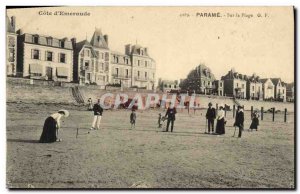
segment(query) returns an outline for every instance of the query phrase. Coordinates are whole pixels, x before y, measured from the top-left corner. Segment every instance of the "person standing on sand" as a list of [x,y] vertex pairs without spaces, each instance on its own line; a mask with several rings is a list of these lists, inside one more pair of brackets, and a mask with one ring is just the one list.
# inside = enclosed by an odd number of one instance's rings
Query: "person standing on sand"
[[91,130],[95,129],[93,130],[99,130],[100,128],[100,124],[103,112],[103,109],[100,104],[100,100],[99,98],[96,104],[94,104],[93,109],[94,113],[94,117],[91,129]]
[[244,115],[243,108],[242,106],[238,106],[238,108],[235,121],[234,126],[239,128],[239,131],[238,138],[241,138],[244,124]]
[[132,109],[132,111],[130,115],[130,118],[131,128],[135,128],[136,118],[136,116],[135,109]]
[[206,117],[208,124],[208,132],[209,134],[211,129],[213,134],[214,132],[214,121],[216,117],[216,113],[215,108],[212,107],[212,103],[211,102],[208,104],[209,108],[207,110]]
[[88,110],[90,111],[94,110],[93,109],[92,99],[90,97],[88,100]]
[[67,117],[69,116],[69,112],[66,110],[59,110],[58,112],[53,114],[46,119],[43,127],[43,131],[40,138],[39,142],[42,143],[51,143],[56,141],[60,141],[62,140],[57,138],[58,130],[59,130],[61,126],[60,121],[62,117]]
[[217,120],[216,133],[220,135],[225,134],[225,120],[224,116],[225,118],[224,106],[222,105],[221,104],[219,109],[221,110],[218,111]]
[[259,115],[258,111],[254,111],[253,115],[252,116],[252,120],[249,130],[253,131],[253,129],[257,129],[255,130],[257,131],[259,123]]
[[166,118],[167,116],[167,123],[166,132],[168,132],[170,123],[171,123],[171,132],[173,132],[174,123],[175,119],[175,115],[177,112],[175,107],[171,108],[169,106],[165,115]]

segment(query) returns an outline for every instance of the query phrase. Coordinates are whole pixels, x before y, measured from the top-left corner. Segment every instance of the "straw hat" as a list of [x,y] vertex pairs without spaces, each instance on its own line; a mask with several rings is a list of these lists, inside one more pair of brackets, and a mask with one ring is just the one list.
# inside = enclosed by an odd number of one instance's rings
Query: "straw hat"
[[69,115],[69,111],[62,109],[57,112],[60,113],[64,114],[64,117],[68,117]]

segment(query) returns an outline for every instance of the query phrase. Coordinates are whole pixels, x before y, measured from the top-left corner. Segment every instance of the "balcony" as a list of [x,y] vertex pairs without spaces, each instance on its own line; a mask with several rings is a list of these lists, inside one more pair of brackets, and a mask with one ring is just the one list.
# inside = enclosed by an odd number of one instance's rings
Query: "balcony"
[[147,77],[135,77],[135,80],[138,81],[142,81],[146,82],[148,81],[152,81],[154,80]]
[[126,80],[131,79],[131,76],[127,75],[114,74],[111,76],[115,79],[125,79]]

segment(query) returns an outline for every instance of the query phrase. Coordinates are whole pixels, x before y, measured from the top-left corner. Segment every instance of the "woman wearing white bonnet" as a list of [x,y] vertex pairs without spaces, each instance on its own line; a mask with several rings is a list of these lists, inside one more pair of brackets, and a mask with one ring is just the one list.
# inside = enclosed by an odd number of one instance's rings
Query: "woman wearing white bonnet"
[[225,134],[225,118],[224,105],[219,105],[219,108],[217,116],[217,120],[216,133],[219,134]]
[[42,134],[40,138],[40,143],[51,143],[56,141],[60,141],[61,140],[57,138],[57,133],[59,128],[60,130],[61,122],[61,118],[64,117],[68,117],[69,115],[69,111],[62,109],[48,117],[45,121]]

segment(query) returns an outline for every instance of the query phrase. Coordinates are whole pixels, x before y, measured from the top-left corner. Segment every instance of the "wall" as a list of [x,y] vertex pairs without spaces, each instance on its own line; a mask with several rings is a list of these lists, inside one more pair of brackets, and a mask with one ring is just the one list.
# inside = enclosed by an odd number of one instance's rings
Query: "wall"
[[[46,85],[30,85],[30,79],[15,79],[7,79],[7,98],[7,102],[20,102],[20,101],[28,103],[45,103],[76,104],[71,94],[71,88],[68,86],[75,86],[77,84],[65,85],[65,87]],[[78,86],[82,96],[86,102],[88,98],[92,98],[94,102],[101,97],[104,93],[110,92],[114,94],[115,96],[120,93],[124,93],[128,94],[129,98],[133,98],[137,92],[146,98],[148,93],[153,93],[147,90],[139,91],[129,90],[125,91],[115,90],[105,90],[100,88],[92,87]],[[289,112],[294,112],[294,103],[282,102],[269,102],[250,100],[238,100],[241,105],[244,105],[245,110],[250,110],[252,105],[254,109],[259,109],[263,106],[265,110],[275,107],[277,111],[278,110],[284,111],[285,108],[287,108]],[[213,102],[213,106],[222,104],[230,105],[231,109],[234,104],[232,98],[225,97],[219,96],[214,96],[196,95],[196,104],[199,104],[199,108],[207,108],[209,102]],[[161,96],[164,93],[157,93]],[[191,97],[187,97],[186,100],[187,100]],[[53,81],[48,83],[54,83]],[[167,97],[171,99],[171,96]]]

